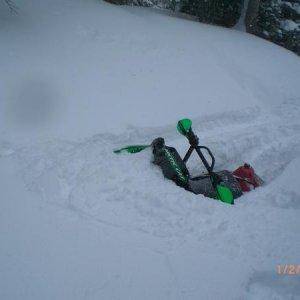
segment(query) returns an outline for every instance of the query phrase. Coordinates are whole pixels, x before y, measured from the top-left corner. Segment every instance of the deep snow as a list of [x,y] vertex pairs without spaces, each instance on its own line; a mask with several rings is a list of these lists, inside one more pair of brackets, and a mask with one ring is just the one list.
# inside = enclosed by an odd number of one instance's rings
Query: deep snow
[[[299,210],[300,200],[298,173],[300,166],[300,59],[291,52],[246,33],[201,24],[169,16],[165,12],[131,7],[118,7],[99,1],[67,0],[45,1],[29,0],[19,4],[19,14],[12,17],[0,2],[0,129],[0,299],[296,299],[300,293],[300,276],[283,276],[276,273],[276,264],[300,264]],[[135,155],[113,155],[112,150],[120,146],[135,143],[147,143],[161,135],[183,155],[189,145],[176,131],[176,121],[182,117],[192,117],[194,131],[199,135],[201,143],[210,147],[216,155],[216,169],[232,169],[245,161],[249,162],[266,181],[267,185],[242,197],[231,207],[210,199],[188,193],[163,178],[160,170],[151,164],[151,154],[148,150]],[[200,170],[195,156],[189,166],[194,174]]]

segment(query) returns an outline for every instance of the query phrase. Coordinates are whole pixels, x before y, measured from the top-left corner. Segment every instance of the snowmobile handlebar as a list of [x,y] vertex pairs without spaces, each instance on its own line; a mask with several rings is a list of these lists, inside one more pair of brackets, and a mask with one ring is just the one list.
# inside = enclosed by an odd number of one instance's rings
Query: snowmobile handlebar
[[[187,139],[188,138],[190,145],[190,147],[185,156],[183,160],[186,163],[190,157],[193,151],[196,150],[197,153],[208,172],[210,175],[213,171],[215,163],[215,159],[211,151],[208,147],[204,146],[199,146],[199,139],[194,133],[191,128],[186,135]],[[201,151],[201,149],[205,149],[208,153],[211,158],[211,165],[209,165],[209,164]]]
[[211,158],[211,165],[209,167],[211,172],[213,171],[215,163],[215,159],[211,151],[208,147],[204,146],[198,146],[196,149],[197,152],[200,157],[199,150],[203,156],[201,149],[205,149],[208,153]]

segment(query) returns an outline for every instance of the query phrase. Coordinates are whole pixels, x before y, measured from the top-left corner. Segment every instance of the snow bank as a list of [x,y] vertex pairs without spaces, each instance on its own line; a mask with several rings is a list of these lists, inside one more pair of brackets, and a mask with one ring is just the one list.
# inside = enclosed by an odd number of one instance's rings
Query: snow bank
[[152,10],[133,7],[119,7],[96,1],[43,1],[29,0],[19,4],[19,16],[4,15],[0,20],[2,29],[0,97],[0,126],[2,130],[2,137],[13,142],[28,137],[39,139],[56,138],[78,139],[105,132],[122,133],[128,126],[151,127],[173,124],[184,115],[193,118],[208,115],[212,113],[228,111],[255,106],[264,106],[269,102],[278,104],[284,99],[299,97],[298,79],[300,75],[299,59],[293,55],[258,38],[236,31],[201,24],[160,14]]

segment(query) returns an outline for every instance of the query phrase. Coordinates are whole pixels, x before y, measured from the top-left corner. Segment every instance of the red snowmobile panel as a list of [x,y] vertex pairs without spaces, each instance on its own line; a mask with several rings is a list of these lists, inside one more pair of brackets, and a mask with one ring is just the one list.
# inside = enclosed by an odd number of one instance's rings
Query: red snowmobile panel
[[258,179],[257,175],[256,175],[254,170],[250,165],[245,163],[244,166],[241,166],[234,171],[233,174],[239,183],[241,188],[243,192],[248,192],[257,187],[261,185],[260,181]]

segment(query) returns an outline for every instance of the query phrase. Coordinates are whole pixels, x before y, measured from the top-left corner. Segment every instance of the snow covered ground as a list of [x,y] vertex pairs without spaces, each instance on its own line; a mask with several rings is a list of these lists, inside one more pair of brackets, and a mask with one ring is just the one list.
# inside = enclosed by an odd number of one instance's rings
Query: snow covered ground
[[[169,16],[165,13],[149,9],[115,6],[96,0],[18,1],[19,15],[10,16],[4,4],[0,3],[0,277],[0,299],[298,299],[300,294],[300,275],[277,275],[277,264],[300,264],[300,198],[298,173],[300,168],[300,58],[284,49],[246,33],[206,25]],[[266,181],[267,185],[242,197],[231,207],[210,199],[188,193],[163,178],[161,171],[151,164],[151,154],[148,150],[135,155],[114,155],[111,150],[127,144],[148,143],[157,136],[165,137],[167,144],[175,146],[182,155],[189,145],[176,131],[176,121],[183,117],[190,117],[202,143],[210,147],[216,156],[216,169],[232,169],[247,160]],[[189,166],[194,173],[200,170],[195,157]]]

